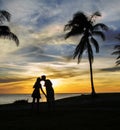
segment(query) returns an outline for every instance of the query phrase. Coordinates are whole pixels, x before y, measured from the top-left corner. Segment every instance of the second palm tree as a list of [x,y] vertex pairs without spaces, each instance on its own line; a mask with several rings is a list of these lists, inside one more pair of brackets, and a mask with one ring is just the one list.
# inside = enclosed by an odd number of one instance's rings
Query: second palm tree
[[105,39],[105,37],[103,33],[103,30],[108,30],[108,28],[105,24],[101,23],[95,24],[96,17],[101,16],[100,12],[96,12],[94,13],[90,16],[85,15],[83,12],[78,12],[74,14],[73,19],[68,22],[69,23],[65,25],[64,30],[64,31],[68,31],[67,32],[65,36],[65,39],[70,37],[73,36],[78,35],[82,35],[82,37],[74,52],[73,57],[74,58],[78,57],[78,63],[80,63],[82,56],[84,51],[87,50],[88,57],[90,68],[90,73],[91,85],[92,93],[91,91],[92,96],[96,95],[95,89],[94,86],[93,78],[92,65],[94,58],[92,47],[91,45],[93,45],[95,48],[97,54],[99,51],[99,45],[97,41],[94,37],[95,36],[100,36],[104,41]]

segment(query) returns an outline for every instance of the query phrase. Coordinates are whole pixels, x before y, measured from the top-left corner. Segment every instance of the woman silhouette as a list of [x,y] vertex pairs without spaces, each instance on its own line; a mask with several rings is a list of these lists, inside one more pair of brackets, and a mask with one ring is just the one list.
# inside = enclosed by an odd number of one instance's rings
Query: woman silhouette
[[40,89],[45,96],[47,95],[45,94],[40,83],[41,79],[38,77],[33,87],[34,89],[33,93],[32,94],[33,100],[32,105],[32,109],[35,103],[36,98],[37,100],[37,110],[39,110],[39,101],[41,97],[40,91]]

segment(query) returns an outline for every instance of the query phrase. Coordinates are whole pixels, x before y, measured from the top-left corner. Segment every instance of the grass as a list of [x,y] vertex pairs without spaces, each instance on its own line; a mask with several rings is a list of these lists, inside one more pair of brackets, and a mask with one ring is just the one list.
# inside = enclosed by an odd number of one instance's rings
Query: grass
[[31,110],[31,105],[30,103],[26,104],[15,104],[1,105],[0,108],[0,126],[1,130],[7,130],[11,129],[16,130],[38,130],[42,129],[46,130],[50,129],[63,130],[111,130],[119,130],[120,128],[120,122],[119,124],[120,118],[120,94],[118,93],[109,94],[100,94],[95,98],[90,97],[92,96],[86,95],[79,96],[67,98],[61,100],[57,100],[56,103],[56,109],[53,111],[49,111],[47,108],[46,103],[41,103],[40,108],[41,108],[39,112]]

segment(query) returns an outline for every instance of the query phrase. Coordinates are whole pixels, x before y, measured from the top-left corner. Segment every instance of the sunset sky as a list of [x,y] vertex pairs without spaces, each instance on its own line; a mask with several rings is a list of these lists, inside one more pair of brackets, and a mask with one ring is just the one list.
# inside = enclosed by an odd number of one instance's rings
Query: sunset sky
[[105,33],[106,37],[106,41],[99,40],[100,50],[99,54],[94,54],[95,57],[93,65],[94,79],[95,88],[96,92],[120,92],[120,67],[115,65],[116,56],[110,55],[114,50],[114,45],[120,43],[115,38],[120,32],[120,0],[55,0],[0,0],[0,9],[5,10],[11,13],[12,17],[10,23],[4,23],[11,28],[11,31],[17,35],[21,44],[17,47],[13,41],[6,40],[0,39],[0,94],[7,93],[30,93],[34,90],[32,88],[36,78],[44,74],[53,82],[53,86],[56,93],[90,93],[91,91],[89,68],[88,58],[85,52],[82,60],[80,64],[77,64],[77,60],[73,60],[72,57],[74,50],[80,39],[80,37],[72,37],[66,40],[64,39],[65,33],[63,30],[65,25],[68,21],[72,19],[74,13],[78,11],[82,11],[89,15],[96,11],[101,11],[102,17],[98,18],[96,22],[101,22],[110,27],[109,31]]

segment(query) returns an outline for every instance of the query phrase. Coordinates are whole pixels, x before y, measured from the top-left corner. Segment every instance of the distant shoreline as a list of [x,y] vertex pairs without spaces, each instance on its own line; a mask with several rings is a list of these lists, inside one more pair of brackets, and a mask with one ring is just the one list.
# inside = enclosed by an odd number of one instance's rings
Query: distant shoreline
[[[17,100],[28,100],[29,103],[33,101],[32,100],[31,94],[0,94],[0,104],[7,104],[15,102]],[[77,95],[81,95],[82,94],[76,93],[61,93],[63,94],[59,93],[60,94],[55,93],[55,100],[65,98],[65,97],[69,97]],[[42,93],[41,95],[42,96],[41,101],[42,102],[46,102],[46,98],[45,97]]]
[[[103,103],[105,105],[109,104],[109,105],[111,104],[112,105],[116,103],[117,105],[117,102],[119,106],[120,102],[120,93],[98,93],[96,97],[93,97],[89,94],[84,94],[73,96],[67,97],[60,99],[56,99],[55,102],[58,106],[58,107],[62,105],[63,106],[71,105],[72,107],[77,106],[92,105],[96,103],[97,106],[98,104],[98,106]],[[17,106],[17,105],[22,107],[22,105],[23,105],[25,109],[25,104],[28,107],[31,103],[32,102],[24,103],[24,102],[20,104],[21,103],[17,104],[16,102],[16,105],[13,101],[13,103],[4,104],[0,104],[0,108],[2,106],[8,106],[6,107],[13,106],[11,107],[16,106]],[[42,102],[39,104],[44,105],[46,104],[46,102]]]

